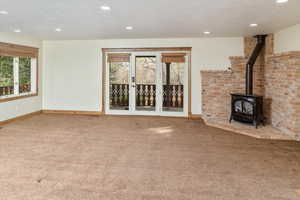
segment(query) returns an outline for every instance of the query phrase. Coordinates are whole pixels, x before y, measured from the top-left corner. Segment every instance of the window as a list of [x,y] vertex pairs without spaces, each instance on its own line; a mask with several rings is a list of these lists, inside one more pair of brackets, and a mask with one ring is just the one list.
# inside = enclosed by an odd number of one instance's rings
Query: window
[[31,58],[19,58],[19,93],[22,93],[31,92]]
[[37,75],[37,49],[35,48],[21,46],[3,43],[0,43],[0,102],[3,101],[15,99],[19,97],[23,97],[32,96],[37,94],[37,87],[36,83]]
[[0,56],[0,96],[2,96],[14,94],[14,72],[13,65],[14,61],[13,57],[4,56]]

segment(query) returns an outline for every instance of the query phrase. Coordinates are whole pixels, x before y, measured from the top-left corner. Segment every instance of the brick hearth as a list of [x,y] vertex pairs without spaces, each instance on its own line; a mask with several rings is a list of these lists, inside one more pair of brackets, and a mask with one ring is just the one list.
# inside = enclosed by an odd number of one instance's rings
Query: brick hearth
[[206,125],[226,130],[245,135],[250,136],[256,138],[263,139],[284,140],[295,140],[295,138],[291,136],[286,134],[278,129],[269,124],[260,128],[256,129],[252,126],[233,121],[232,123],[228,123],[228,120],[214,119],[208,119],[206,120],[205,121]]

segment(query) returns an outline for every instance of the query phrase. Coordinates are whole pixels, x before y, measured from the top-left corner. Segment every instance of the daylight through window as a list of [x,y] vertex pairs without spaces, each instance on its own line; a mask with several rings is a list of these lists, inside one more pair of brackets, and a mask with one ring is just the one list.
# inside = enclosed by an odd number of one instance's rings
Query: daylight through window
[[24,96],[35,94],[37,93],[36,79],[37,77],[37,49],[26,47],[14,45],[4,44],[0,43],[0,100],[13,97]]

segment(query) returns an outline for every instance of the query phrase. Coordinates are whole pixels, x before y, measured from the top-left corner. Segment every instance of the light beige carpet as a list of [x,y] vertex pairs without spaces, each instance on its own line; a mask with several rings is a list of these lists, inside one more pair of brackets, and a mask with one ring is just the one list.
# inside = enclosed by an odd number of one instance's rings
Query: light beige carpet
[[300,199],[300,142],[260,140],[210,127],[205,126],[200,120],[154,117],[138,117],[104,116],[99,117],[85,116],[55,115],[38,115],[28,119],[11,123],[0,129],[0,200],[133,200],[137,199],[150,200],[276,200],[285,200]]

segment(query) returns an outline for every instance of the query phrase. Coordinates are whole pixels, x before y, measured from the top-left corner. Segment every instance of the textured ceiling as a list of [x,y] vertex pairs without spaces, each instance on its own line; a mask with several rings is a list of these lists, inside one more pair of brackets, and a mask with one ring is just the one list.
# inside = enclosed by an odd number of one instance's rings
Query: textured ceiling
[[[10,13],[7,15],[0,15],[0,32],[13,32],[14,29],[21,29],[22,33],[13,33],[28,35],[41,39],[90,39],[113,38],[154,38],[158,37],[162,38],[167,37],[204,37],[203,31],[212,31],[211,37],[232,37],[237,36],[252,35],[260,33],[270,33],[295,24],[300,23],[300,0],[290,0],[287,4],[281,5],[277,5],[274,0],[107,0],[107,1],[95,0],[0,0],[0,10],[5,10]],[[111,6],[111,11],[104,12],[100,8],[103,4]],[[256,23],[260,26],[253,28],[249,27],[249,23]],[[129,31],[124,28],[127,26],[134,26],[133,30]],[[63,32],[55,32],[54,29],[60,27]]]

